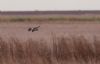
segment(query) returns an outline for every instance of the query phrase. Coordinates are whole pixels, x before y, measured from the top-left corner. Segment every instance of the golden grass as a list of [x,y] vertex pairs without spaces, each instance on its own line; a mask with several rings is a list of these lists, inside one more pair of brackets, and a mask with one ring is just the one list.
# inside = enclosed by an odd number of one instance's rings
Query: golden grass
[[90,41],[83,36],[77,37],[72,36],[71,38],[60,36],[62,37],[57,37],[53,36],[51,41],[49,45],[48,42],[44,40],[37,41],[30,39],[26,41],[21,42],[23,41],[14,38],[10,38],[9,41],[5,41],[4,39],[0,38],[0,64],[99,64],[100,62],[100,41],[99,39],[95,37],[92,43],[91,41]]
[[60,15],[45,15],[47,16],[43,15],[39,15],[41,16],[37,15],[36,16],[34,15],[30,16],[26,15],[28,16],[22,16],[24,15],[20,16],[22,15],[18,16],[13,15],[15,16],[12,15],[12,16],[7,15],[9,16],[6,15],[2,16],[1,14],[0,18],[0,22],[31,22],[40,23],[38,22],[43,23],[65,23],[72,22],[70,23],[77,22],[100,22],[100,16],[93,15],[95,16],[91,15],[81,15],[83,16],[79,15],[75,15],[77,16],[71,15],[73,16],[64,15],[66,16]]

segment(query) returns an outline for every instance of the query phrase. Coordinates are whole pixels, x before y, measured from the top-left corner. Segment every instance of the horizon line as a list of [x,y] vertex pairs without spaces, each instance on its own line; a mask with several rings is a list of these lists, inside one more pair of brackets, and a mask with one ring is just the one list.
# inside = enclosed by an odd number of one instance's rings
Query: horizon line
[[6,12],[13,11],[17,12],[15,11],[20,12],[23,11],[21,12],[27,11],[25,12],[30,11],[100,11],[100,10],[0,10],[0,12]]

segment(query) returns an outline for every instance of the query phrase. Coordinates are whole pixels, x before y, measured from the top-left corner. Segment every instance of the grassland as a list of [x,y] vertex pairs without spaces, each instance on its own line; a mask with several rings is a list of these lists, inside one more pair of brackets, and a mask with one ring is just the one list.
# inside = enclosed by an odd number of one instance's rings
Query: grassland
[[95,16],[97,15],[81,15],[83,16],[79,15],[73,15],[67,16],[69,15],[31,15],[27,16],[21,15],[18,16],[14,15],[9,16],[8,14],[8,16],[6,15],[2,16],[1,14],[0,18],[0,22],[29,22],[42,23],[53,23],[51,22],[56,23],[64,23],[71,22],[69,23],[78,22],[100,22],[100,17],[99,15]]
[[79,37],[72,36],[71,38],[67,37],[60,36],[60,37],[53,36],[49,45],[48,42],[44,40],[34,40],[30,39],[26,41],[21,41],[15,38],[9,38],[9,40],[7,41],[3,40],[5,39],[0,38],[0,64],[99,64],[100,62],[100,40],[96,37],[95,36],[92,42],[87,39],[83,36],[79,36]]
[[[90,34],[91,36],[95,34],[98,35],[100,34],[100,29],[99,31],[100,24],[99,26],[100,19],[100,15],[62,15],[35,15],[25,15],[1,15],[0,18],[0,39],[0,64],[100,64],[100,38],[98,38],[94,36],[93,40],[83,37],[85,36],[80,36],[78,37],[74,36],[68,37],[60,36],[60,34],[76,34],[74,35],[82,34],[86,35]],[[29,32],[26,30],[30,27],[34,27],[38,25],[40,25],[39,31],[32,33],[33,32]],[[52,38],[48,40],[49,39],[43,39],[38,40],[37,38],[41,37],[42,38],[45,36],[45,38],[49,38],[49,36],[48,36],[50,32],[54,32],[58,34],[57,35],[56,37],[53,33],[52,36]],[[9,38],[9,36],[14,36],[12,37],[18,36],[19,38],[19,39],[15,38]],[[74,23],[72,24],[64,24],[66,23]],[[86,23],[89,22],[89,24],[82,24],[84,23]],[[6,39],[7,35],[9,39],[8,40]],[[27,39],[31,37],[34,39]],[[97,24],[91,24],[92,22]],[[81,24],[77,24],[79,23],[83,23]],[[26,39],[26,41],[22,41]],[[44,24],[39,24],[41,23],[43,23]],[[22,39],[23,37],[23,40],[20,40]],[[10,23],[5,23],[8,22]],[[29,23],[24,23],[27,22]],[[48,24],[51,23],[53,24]],[[36,24],[37,22],[38,24]],[[20,23],[21,22],[23,23]]]

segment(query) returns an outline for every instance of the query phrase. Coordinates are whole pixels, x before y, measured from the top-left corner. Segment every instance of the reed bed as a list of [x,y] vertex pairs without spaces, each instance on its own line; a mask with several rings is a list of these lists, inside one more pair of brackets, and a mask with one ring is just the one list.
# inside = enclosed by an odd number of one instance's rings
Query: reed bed
[[100,64],[100,39],[95,37],[93,41],[89,41],[89,39],[87,39],[83,36],[81,36],[77,37],[73,36],[69,38],[70,37],[66,37],[60,36],[62,37],[52,37],[51,41],[48,45],[48,42],[44,40],[38,40],[40,41],[36,40],[30,39],[26,41],[22,41],[18,39],[14,38],[11,38],[7,41],[6,41],[2,38],[0,38],[0,64]]

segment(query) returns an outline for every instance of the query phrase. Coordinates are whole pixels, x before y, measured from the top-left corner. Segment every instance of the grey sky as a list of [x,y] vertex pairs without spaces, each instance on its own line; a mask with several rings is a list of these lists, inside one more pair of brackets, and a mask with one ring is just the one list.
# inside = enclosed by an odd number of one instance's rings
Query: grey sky
[[4,11],[11,10],[100,10],[100,6],[99,8],[100,4],[100,0],[0,0],[0,10],[4,10],[2,11],[6,10]]

